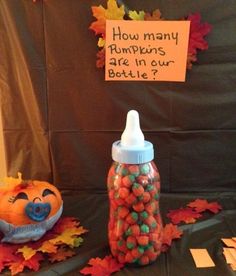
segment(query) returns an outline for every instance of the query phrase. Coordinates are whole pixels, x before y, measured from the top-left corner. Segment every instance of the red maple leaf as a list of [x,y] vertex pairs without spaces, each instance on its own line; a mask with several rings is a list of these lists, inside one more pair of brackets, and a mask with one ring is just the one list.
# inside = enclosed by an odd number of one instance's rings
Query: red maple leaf
[[191,202],[186,206],[188,206],[195,209],[194,210],[198,213],[201,213],[207,210],[208,210],[214,213],[215,214],[219,212],[222,208],[222,206],[217,202],[210,202],[210,204],[207,200],[203,199],[195,199],[197,200]]
[[97,58],[96,65],[97,68],[101,68],[105,66],[105,48],[104,48],[100,50],[99,50],[97,54],[96,53]]
[[210,32],[212,28],[210,24],[206,23],[201,23],[201,15],[198,13],[194,13],[196,14],[190,14],[187,18],[187,20],[190,20],[190,33],[189,38],[188,53],[194,55],[197,53],[197,49],[201,50],[205,50],[208,49],[208,44],[204,37],[205,36]]
[[188,224],[189,223],[195,223],[197,217],[198,218],[202,216],[202,215],[194,211],[193,209],[189,208],[179,208],[181,209],[171,210],[169,211],[167,215],[167,217],[169,217],[174,224],[178,224],[182,221]]
[[110,254],[108,257],[107,255],[104,259],[98,258],[94,258],[90,259],[88,263],[90,266],[91,267],[86,267],[81,270],[80,269],[80,273],[84,275],[103,276],[108,276],[112,274],[114,272],[120,271],[121,268],[123,268],[124,264],[121,264],[116,261]]
[[9,244],[0,244],[0,273],[8,263],[15,260],[15,258],[16,258],[14,254],[15,252],[18,248],[18,246]]
[[15,255],[15,260],[8,263],[9,268],[11,271],[12,275],[15,275],[23,271],[25,267],[26,267],[35,271],[38,271],[40,266],[40,261],[44,259],[42,254],[40,253],[36,253],[35,255],[28,260],[25,260],[23,256],[21,255]]
[[183,233],[177,226],[172,224],[173,223],[169,223],[168,225],[167,223],[163,229],[163,234],[162,243],[166,245],[171,246],[172,240],[175,239],[179,239]]

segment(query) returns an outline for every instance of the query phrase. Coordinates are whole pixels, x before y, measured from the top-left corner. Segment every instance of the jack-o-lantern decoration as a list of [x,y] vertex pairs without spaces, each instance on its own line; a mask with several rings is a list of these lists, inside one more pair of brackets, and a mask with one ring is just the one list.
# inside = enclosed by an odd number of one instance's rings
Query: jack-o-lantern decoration
[[63,207],[63,202],[60,193],[56,187],[44,181],[28,180],[29,181],[22,180],[20,172],[18,174],[18,178],[5,178],[5,185],[0,188],[0,230],[4,235],[3,241],[5,242],[20,243],[32,240],[37,240],[43,236],[45,232],[52,228],[53,226],[61,216]]

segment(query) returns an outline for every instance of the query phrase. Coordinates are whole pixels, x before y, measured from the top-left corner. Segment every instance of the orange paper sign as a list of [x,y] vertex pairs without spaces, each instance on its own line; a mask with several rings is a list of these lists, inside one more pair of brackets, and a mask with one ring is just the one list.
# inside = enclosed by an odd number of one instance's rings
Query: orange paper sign
[[105,80],[154,81],[185,81],[187,55],[189,36],[190,21],[137,21],[115,20],[106,20],[106,67]]

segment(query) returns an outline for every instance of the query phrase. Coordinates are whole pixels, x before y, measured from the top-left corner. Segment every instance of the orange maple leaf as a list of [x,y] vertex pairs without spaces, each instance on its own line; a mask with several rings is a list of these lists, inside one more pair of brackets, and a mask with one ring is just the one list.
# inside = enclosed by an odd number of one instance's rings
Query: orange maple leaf
[[167,215],[167,217],[169,217],[174,224],[178,224],[182,221],[188,224],[191,223],[195,223],[196,219],[196,218],[200,218],[202,215],[194,211],[193,209],[189,208],[179,208],[181,209],[171,210],[169,211]]
[[90,266],[91,267],[86,267],[81,270],[80,269],[80,273],[84,275],[103,276],[108,276],[112,274],[114,272],[120,271],[120,269],[124,267],[124,264],[121,264],[116,261],[110,254],[108,257],[107,255],[104,259],[98,258],[91,258],[88,263]]
[[24,259],[23,256],[16,256],[15,260],[11,262],[8,263],[9,268],[11,271],[12,275],[15,275],[23,271],[24,269],[24,267],[26,267],[35,271],[38,271],[40,265],[40,261],[44,259],[42,255],[43,254],[37,253],[34,256],[27,260]]
[[123,5],[120,7],[118,7],[116,0],[108,0],[107,5],[107,9],[100,5],[101,6],[92,6],[92,11],[93,15],[97,20],[90,25],[89,29],[93,30],[97,36],[97,34],[102,34],[103,37],[105,37],[106,21],[106,19],[113,20],[122,20],[125,14],[124,5]]
[[75,252],[72,250],[68,248],[62,247],[55,253],[50,253],[49,256],[49,261],[52,263],[56,261],[62,261],[68,258],[69,257],[71,257],[75,255]]
[[40,248],[37,249],[37,251],[41,251],[43,253],[56,253],[57,251],[57,246],[56,246],[49,241],[44,241]]
[[165,19],[161,17],[161,13],[159,9],[157,9],[153,11],[152,14],[148,13],[145,13],[144,18],[145,21],[156,21],[163,20]]
[[163,229],[163,234],[162,243],[169,246],[171,245],[173,239],[179,239],[183,233],[177,226],[172,224],[173,223],[169,223],[168,225],[167,223]]
[[219,212],[222,208],[222,206],[217,202],[210,202],[210,204],[207,200],[203,199],[196,199],[195,201],[191,202],[188,204],[186,205],[194,209],[197,213],[201,213],[207,210],[208,210],[214,213],[215,214]]

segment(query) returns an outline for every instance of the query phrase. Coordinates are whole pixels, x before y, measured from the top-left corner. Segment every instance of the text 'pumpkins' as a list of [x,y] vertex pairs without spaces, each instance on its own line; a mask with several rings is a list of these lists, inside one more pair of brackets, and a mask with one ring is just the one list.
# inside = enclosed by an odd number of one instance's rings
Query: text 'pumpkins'
[[23,181],[19,172],[17,178],[8,177],[4,179],[5,185],[0,187],[0,230],[4,235],[3,242],[20,243],[26,242],[32,240],[37,240],[43,236],[45,232],[52,228],[62,214],[63,202],[60,193],[56,187],[44,181],[31,180]]

